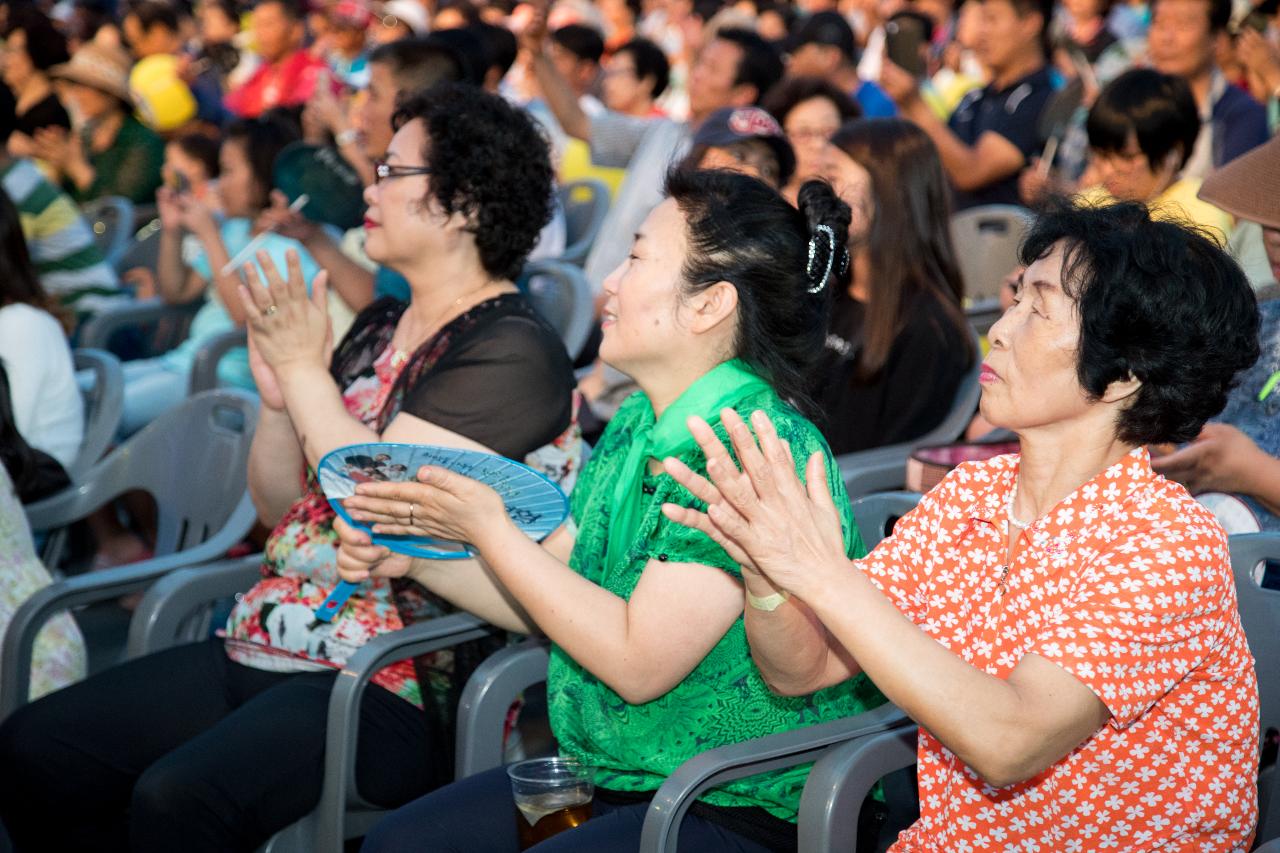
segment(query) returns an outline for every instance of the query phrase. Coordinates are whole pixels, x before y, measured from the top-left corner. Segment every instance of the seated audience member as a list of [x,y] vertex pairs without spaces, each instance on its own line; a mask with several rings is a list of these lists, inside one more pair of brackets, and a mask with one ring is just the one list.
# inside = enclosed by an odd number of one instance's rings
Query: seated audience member
[[[7,440],[0,443],[0,455],[4,463],[0,468],[0,576],[5,580],[0,586],[0,633],[6,630],[14,614],[27,599],[53,581],[37,556],[31,530],[15,489],[12,468],[22,469],[21,448]],[[86,671],[86,655],[83,637],[71,614],[65,611],[52,618],[36,636],[32,656],[30,699],[34,700],[83,678]],[[4,368],[0,365],[0,435],[9,440],[5,395]]]
[[1087,119],[1091,164],[1083,183],[1097,182],[1083,196],[1093,202],[1136,201],[1148,204],[1156,216],[1185,222],[1207,230],[1224,245],[1233,225],[1230,215],[1196,197],[1202,181],[1182,175],[1201,127],[1192,93],[1183,79],[1149,69],[1132,69],[1114,80],[1101,91]]
[[243,58],[240,49],[235,42],[240,34],[240,21],[237,0],[200,0],[196,10],[199,49],[196,55],[196,61],[206,60],[216,74],[224,90],[232,75],[241,64]]
[[368,31],[374,17],[368,6],[360,0],[340,0],[330,6],[328,16],[332,30],[329,37],[330,48],[327,58],[330,69],[338,81],[344,85],[356,90],[364,89],[368,84]]
[[1148,38],[1148,59],[1155,70],[1183,78],[1188,84],[1195,99],[1202,124],[1199,135],[1184,172],[1188,177],[1204,179],[1212,171],[1267,140],[1268,134],[1265,109],[1247,93],[1227,81],[1215,61],[1217,43],[1224,35],[1231,16],[1231,0],[1153,0],[1150,4],[1151,23]]
[[[184,399],[196,353],[208,340],[245,323],[245,313],[239,303],[240,270],[226,270],[226,265],[254,238],[253,223],[268,203],[274,161],[283,148],[298,139],[297,129],[288,122],[266,117],[232,123],[221,146],[215,198],[199,198],[200,183],[187,179],[187,189],[162,188],[157,194],[161,231],[156,280],[158,295],[168,303],[185,304],[204,295],[207,300],[194,317],[188,338],[175,349],[155,358],[130,361],[124,364],[125,392],[121,436],[129,436]],[[295,241],[275,233],[268,234],[258,250],[267,253],[282,268],[287,252],[298,252],[303,279],[310,284],[320,269],[305,249]],[[254,385],[244,349],[228,353],[218,365],[218,379],[230,385],[252,389]],[[177,155],[180,145],[172,145],[169,170],[182,174]]]
[[807,18],[800,26],[791,40],[790,60],[787,70],[789,77],[818,77],[826,80],[844,92],[858,103],[862,115],[869,117],[887,117],[897,114],[897,108],[892,99],[874,82],[859,77],[857,51],[853,29],[843,15],[834,11],[820,11]]
[[66,485],[66,472],[80,450],[84,427],[83,401],[74,373],[73,361],[65,329],[54,314],[62,310],[45,294],[29,256],[19,219],[19,212],[7,195],[0,191],[0,360],[7,372],[8,407],[16,431],[30,448],[53,457],[60,471],[46,465],[47,481]]
[[821,425],[834,453],[841,454],[909,441],[936,427],[950,411],[956,390],[976,356],[962,308],[963,285],[949,231],[947,189],[936,149],[921,129],[901,119],[876,119],[853,122],[835,134],[829,179],[854,212],[850,233],[851,275],[837,288],[825,356],[811,389],[826,416]]
[[1097,64],[1107,50],[1120,43],[1119,37],[1113,32],[1108,24],[1108,18],[1115,0],[1064,0],[1061,7],[1061,20],[1063,33],[1068,44],[1079,53],[1091,65]]
[[[336,584],[334,516],[313,473],[322,455],[342,445],[379,440],[478,448],[557,467],[567,488],[577,472],[571,366],[557,337],[511,283],[549,214],[552,175],[546,149],[531,121],[500,99],[448,83],[406,103],[378,183],[368,188],[371,257],[404,271],[414,290],[409,305],[385,299],[368,308],[330,356],[322,274],[307,299],[296,257],[289,262],[288,282],[268,263],[269,291],[254,271],[240,305],[249,315],[252,364],[263,400],[250,456],[249,484],[262,521],[271,528],[262,580],[237,601],[222,638],[174,648],[115,667],[15,712],[0,725],[0,758],[10,782],[0,781],[0,816],[17,848],[250,851],[315,807],[320,796],[329,690],[348,657],[373,637],[449,611],[446,602],[411,584],[378,579],[362,586],[330,623],[316,622],[312,614]],[[452,716],[467,657],[484,651],[464,648],[397,663],[379,673],[362,701],[357,785],[363,797],[389,808],[406,802],[452,776]]]
[[[820,351],[829,296],[828,267],[840,265],[849,210],[820,182],[802,188],[799,211],[758,180],[728,171],[676,171],[667,180],[667,199],[645,219],[627,261],[606,280],[602,358],[634,378],[642,390],[627,400],[601,437],[572,495],[571,519],[539,546],[510,525],[498,494],[476,481],[425,468],[418,482],[364,486],[346,504],[355,517],[390,531],[443,533],[476,546],[488,573],[393,556],[350,526],[342,524],[339,564],[346,579],[408,575],[498,625],[522,632],[541,631],[553,642],[548,687],[550,721],[561,752],[594,769],[593,817],[533,851],[634,851],[649,798],[675,768],[702,750],[858,713],[881,701],[861,678],[813,695],[786,699],[770,693],[753,664],[742,628],[744,604],[738,564],[708,538],[683,532],[660,514],[663,503],[696,501],[656,468],[659,459],[674,455],[701,471],[701,457],[683,424],[693,414],[716,420],[722,409],[770,411],[800,461],[812,454],[825,461],[810,470],[838,474],[819,431],[785,400],[805,399],[805,375]],[[500,768],[464,779],[400,810],[371,831],[365,853],[416,851],[428,833],[433,851],[517,851],[507,772]],[[796,810],[807,769],[792,769],[733,782],[703,796],[680,825],[680,844],[690,850],[755,852],[794,849]],[[840,491],[841,552],[853,557],[863,552],[847,502]]]
[[780,123],[796,155],[796,171],[783,189],[783,194],[794,203],[800,185],[809,180],[827,174],[831,138],[845,123],[862,115],[857,104],[842,92],[819,77],[789,77],[772,90],[763,103],[763,107]]
[[[1192,493],[1221,492],[1238,494],[1252,511],[1261,530],[1280,531],[1280,391],[1276,377],[1280,375],[1280,300],[1273,298],[1258,305],[1262,320],[1259,338],[1261,358],[1240,376],[1238,385],[1230,392],[1225,409],[1186,446],[1152,460],[1154,468],[1166,476],[1182,482]],[[1204,199],[1241,218],[1261,225],[1267,255],[1276,277],[1280,279],[1280,139],[1275,139],[1230,163],[1206,179],[1200,193]]]
[[262,0],[253,9],[251,28],[254,46],[262,63],[249,79],[228,93],[224,100],[226,107],[238,117],[253,118],[274,107],[299,105],[307,102],[327,68],[323,60],[312,55],[304,46],[306,31],[303,19],[295,0]]
[[602,105],[593,95],[600,74],[604,45],[603,38],[597,30],[581,24],[571,24],[552,31],[548,45],[548,54],[562,78],[568,83],[578,97],[580,105],[588,115],[600,111]]
[[17,100],[15,129],[8,142],[8,151],[11,156],[28,157],[34,154],[34,136],[39,129],[54,126],[70,130],[70,117],[55,93],[47,72],[53,67],[69,60],[65,38],[45,15],[34,6],[10,7],[4,26],[3,80]]
[[665,115],[656,104],[657,99],[669,86],[670,68],[667,57],[658,46],[648,39],[634,38],[618,47],[604,63],[601,83],[602,99],[606,109],[620,114],[643,118],[657,118]]
[[1180,224],[1153,220],[1142,205],[1121,203],[1109,207],[1053,210],[1036,221],[1022,246],[1024,272],[1015,304],[992,328],[983,374],[982,413],[991,423],[1017,433],[1022,452],[957,467],[863,560],[848,561],[838,533],[843,496],[823,486],[820,459],[809,462],[807,492],[763,412],[751,418],[762,449],[741,422],[730,428],[745,478],[706,425],[692,425],[711,464],[713,485],[676,463],[666,469],[712,506],[710,515],[669,503],[669,516],[715,536],[742,565],[749,595],[783,599],[772,611],[750,610],[745,628],[756,664],[777,693],[800,696],[864,673],[920,727],[918,772],[920,820],[898,837],[892,851],[980,849],[998,827],[1008,849],[1248,850],[1257,818],[1258,694],[1254,665],[1239,617],[1226,535],[1212,515],[1179,486],[1153,472],[1146,443],[1190,440],[1221,409],[1236,376],[1258,358],[1255,298],[1238,266],[1212,241]]
[[9,156],[3,145],[13,131],[16,120],[13,97],[5,87],[0,87],[0,186],[18,208],[29,255],[45,293],[82,315],[125,298],[114,270],[107,264],[90,227],[73,201],[45,177],[33,160]]
[[132,63],[128,54],[119,47],[104,47],[95,43],[84,45],[73,54],[70,61],[50,69],[49,76],[55,80],[72,120],[71,132],[52,125],[36,132],[34,155],[54,169],[67,192],[79,203],[107,196],[120,196],[141,204],[150,203],[160,183],[163,154],[163,140],[134,116],[128,81]]
[[956,210],[987,204],[1019,204],[1017,177],[1043,145],[1038,128],[1039,117],[1053,92],[1052,78],[1046,63],[1046,31],[1052,6],[1047,0],[977,0],[972,19],[977,57],[990,74],[990,82],[983,88],[968,93],[946,123],[937,118],[921,96],[919,82],[906,71],[886,59],[879,82],[896,101],[904,117],[918,124],[932,138],[955,193]]
[[223,93],[219,72],[213,65],[201,66],[192,64],[192,58],[186,54],[183,33],[183,21],[176,6],[157,0],[142,0],[130,6],[122,21],[122,30],[134,57],[140,61],[152,56],[178,56],[184,85],[188,85],[196,104],[196,118],[213,126],[221,126],[228,117],[222,102]]
[[684,169],[725,169],[750,175],[779,190],[789,182],[796,168],[796,157],[791,145],[777,121],[765,110],[755,107],[719,109],[703,122],[694,136],[690,150],[682,164]]

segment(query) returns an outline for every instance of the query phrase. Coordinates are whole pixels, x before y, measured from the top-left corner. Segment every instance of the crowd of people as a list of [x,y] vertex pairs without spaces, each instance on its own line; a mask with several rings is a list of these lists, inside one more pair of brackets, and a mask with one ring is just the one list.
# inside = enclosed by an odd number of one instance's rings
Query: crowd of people
[[[365,800],[394,811],[366,836],[365,851],[519,849],[503,768],[453,782],[454,713],[466,678],[512,635],[541,634],[551,642],[547,713],[560,752],[592,769],[594,816],[536,851],[634,851],[651,795],[680,764],[707,749],[846,717],[892,702],[920,725],[918,796],[905,823],[880,791],[865,805],[858,849],[1249,850],[1255,834],[1260,746],[1257,676],[1237,610],[1226,533],[1280,528],[1280,9],[1273,0],[529,0],[135,0],[0,0],[0,570],[0,624],[49,577],[21,509],[71,486],[84,432],[86,383],[72,357],[87,323],[149,301],[194,307],[185,338],[163,353],[126,333],[110,342],[125,359],[120,444],[184,401],[201,349],[240,328],[248,343],[221,356],[216,377],[260,401],[246,475],[264,553],[261,580],[236,598],[215,636],[86,674],[84,640],[70,614],[51,622],[36,643],[31,700],[0,724],[0,821],[16,850],[251,851],[314,809],[321,796],[329,691],[346,662],[372,638],[455,611],[472,612],[499,630],[493,637],[392,664],[377,674],[360,710],[356,785]],[[315,472],[326,453],[372,440],[486,451],[529,464],[569,494],[569,520],[539,544],[522,534],[489,486],[433,467],[404,482],[364,482],[336,515]],[[918,442],[946,420],[975,374],[982,394],[967,435],[1011,434],[1020,451],[958,466],[870,551],[861,540],[839,469],[847,455]],[[702,795],[679,830],[689,850],[793,851],[804,767],[734,781]],[[604,184],[611,199],[581,267],[594,299],[592,338],[574,353],[528,298],[528,261],[561,257],[572,238],[563,188],[583,178]],[[1029,229],[1001,287],[1001,318],[978,329],[974,297],[997,283],[968,280],[951,216],[993,206],[1025,216]],[[148,518],[125,500],[91,517],[93,570],[149,556]],[[469,542],[457,560],[416,559],[374,543],[372,533]],[[96,211],[119,198],[136,219],[130,252],[109,252]],[[358,587],[330,622],[312,614],[342,580]],[[1258,582],[1280,587],[1270,563]]]

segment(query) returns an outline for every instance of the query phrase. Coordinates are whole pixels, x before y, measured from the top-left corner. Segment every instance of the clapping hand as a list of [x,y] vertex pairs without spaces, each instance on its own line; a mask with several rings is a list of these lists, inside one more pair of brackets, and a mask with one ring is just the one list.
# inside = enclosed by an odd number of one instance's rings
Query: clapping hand
[[279,380],[286,380],[285,374],[297,367],[328,367],[333,345],[332,326],[327,310],[327,272],[321,271],[312,282],[311,296],[308,296],[297,251],[290,250],[287,254],[287,281],[266,252],[258,252],[257,261],[266,275],[266,286],[262,282],[257,269],[252,263],[246,266],[247,285],[240,285],[240,298],[246,314],[252,355]]

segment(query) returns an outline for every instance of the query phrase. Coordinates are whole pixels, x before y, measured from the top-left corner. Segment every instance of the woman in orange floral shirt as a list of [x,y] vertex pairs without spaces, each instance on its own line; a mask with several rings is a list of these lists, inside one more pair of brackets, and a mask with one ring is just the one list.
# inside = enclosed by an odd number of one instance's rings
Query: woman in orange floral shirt
[[820,467],[811,465],[802,486],[766,417],[752,417],[759,447],[741,419],[730,427],[742,473],[700,422],[691,424],[709,458],[710,483],[670,460],[667,469],[711,505],[706,515],[668,504],[669,517],[713,534],[743,563],[748,605],[746,623],[754,658],[774,691],[798,696],[862,672],[921,726],[918,773],[922,817],[898,838],[894,851],[1041,850],[1248,851],[1256,822],[1258,699],[1253,662],[1239,621],[1225,533],[1182,487],[1153,473],[1144,444],[1187,441],[1222,407],[1234,376],[1257,358],[1258,309],[1242,272],[1214,243],[1177,225],[1152,221],[1141,205],[1051,210],[1035,224],[1022,249],[1026,265],[1015,304],[990,331],[992,348],[982,371],[982,415],[1020,435],[1022,453],[958,467],[866,558],[849,563],[841,549],[837,517]]

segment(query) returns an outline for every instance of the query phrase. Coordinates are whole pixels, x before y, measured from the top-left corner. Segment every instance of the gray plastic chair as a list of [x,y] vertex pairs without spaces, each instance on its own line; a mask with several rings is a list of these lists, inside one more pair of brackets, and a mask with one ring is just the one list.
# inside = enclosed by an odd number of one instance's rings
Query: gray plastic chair
[[915,508],[923,496],[916,492],[897,491],[878,493],[862,497],[852,502],[851,508],[863,542],[869,552],[889,533],[888,528],[890,520],[903,516]]
[[215,336],[204,342],[196,351],[191,371],[188,388],[188,395],[194,395],[218,387],[217,367],[223,356],[235,349],[247,345],[247,331],[243,328],[235,328]]
[[563,184],[557,191],[558,204],[564,212],[566,220],[566,248],[558,260],[582,267],[607,215],[611,202],[611,194],[607,184],[597,179],[580,179]]
[[908,442],[841,455],[837,461],[850,498],[855,499],[876,492],[899,489],[905,485],[906,465],[911,453],[919,447],[952,443],[959,439],[972,419],[981,395],[979,380],[982,360],[979,335],[970,327],[974,361],[956,389],[951,408],[941,423],[928,433]]
[[129,246],[134,232],[134,205],[128,198],[109,196],[96,199],[83,205],[82,211],[94,234],[95,242],[102,251],[108,264],[114,268]]
[[84,393],[85,429],[80,449],[68,473],[73,482],[77,482],[101,459],[117,433],[123,411],[123,376],[120,363],[114,355],[102,350],[78,348],[73,353],[75,371],[89,371],[93,378],[91,387]]
[[1265,843],[1258,847],[1254,848],[1253,853],[1280,853],[1280,839],[1276,839]]
[[121,275],[131,269],[141,267],[155,273],[158,267],[161,224],[158,219],[144,225],[138,230],[115,263],[116,272]]
[[[280,832],[261,848],[259,853],[341,853],[345,840],[365,834],[386,812],[359,797],[355,784],[359,702],[375,673],[397,661],[446,648],[490,635],[495,629],[470,614],[458,613],[421,623],[373,639],[352,656],[340,672],[330,697],[325,760],[325,777],[320,802],[312,814]],[[152,585],[134,612],[126,654],[130,657],[153,653],[183,642],[192,642],[209,635],[209,603],[248,590],[260,577],[262,554],[172,572]],[[500,719],[489,734],[499,744],[498,759],[500,763],[502,723]],[[541,677],[546,671],[544,655]]]
[[153,356],[164,353],[186,340],[192,319],[203,303],[203,298],[181,305],[172,305],[157,298],[110,306],[96,313],[84,322],[78,333],[79,346],[107,350],[115,333],[127,330],[142,330],[149,333],[147,354]]
[[521,276],[528,281],[526,295],[534,307],[560,335],[571,358],[576,358],[586,343],[594,320],[594,299],[590,286],[580,268],[558,260],[540,260],[527,263]]
[[[1231,535],[1229,542],[1240,616],[1256,665],[1259,692],[1261,729],[1264,734],[1270,729],[1280,729],[1280,591],[1261,588],[1254,577],[1254,568],[1261,560],[1280,559],[1280,533]],[[1259,821],[1255,840],[1260,843],[1280,838],[1280,784],[1277,780],[1277,767],[1273,764],[1259,775]]]
[[17,609],[5,632],[0,655],[0,719],[26,701],[35,635],[51,616],[66,609],[141,591],[171,569],[220,559],[246,536],[257,517],[246,490],[247,459],[256,421],[257,400],[242,391],[222,390],[199,395],[168,412],[113,451],[71,489],[26,508],[33,529],[58,528],[84,517],[128,491],[141,490],[155,496],[157,507],[156,558],[55,582],[36,593]]
[[968,299],[975,303],[998,296],[1001,281],[1018,263],[1018,247],[1033,217],[1032,213],[1025,208],[1011,205],[985,205],[964,210],[953,215],[950,222],[951,233]]

